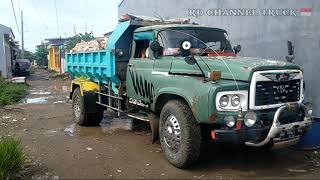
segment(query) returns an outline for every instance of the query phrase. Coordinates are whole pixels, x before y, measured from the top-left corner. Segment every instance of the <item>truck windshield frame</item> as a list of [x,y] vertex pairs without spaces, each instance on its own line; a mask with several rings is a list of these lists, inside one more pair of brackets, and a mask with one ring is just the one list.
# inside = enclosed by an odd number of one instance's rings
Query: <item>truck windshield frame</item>
[[221,29],[209,28],[189,27],[191,28],[170,28],[164,29],[158,32],[157,38],[160,44],[163,48],[163,56],[177,56],[181,55],[180,48],[183,41],[189,41],[191,44],[191,54],[196,55],[207,56],[211,54],[230,53],[234,53],[230,42],[228,36],[227,32]]

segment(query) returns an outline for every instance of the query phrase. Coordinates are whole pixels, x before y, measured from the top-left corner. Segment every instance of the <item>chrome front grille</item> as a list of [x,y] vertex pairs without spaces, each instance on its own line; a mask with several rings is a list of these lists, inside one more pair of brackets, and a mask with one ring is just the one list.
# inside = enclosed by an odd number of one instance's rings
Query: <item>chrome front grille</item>
[[283,103],[290,102],[295,102],[300,100],[300,79],[295,79],[297,80],[282,81],[278,82],[274,81],[261,81],[256,83],[256,90],[255,105],[258,106],[266,105]]
[[252,80],[250,85],[249,108],[252,109],[267,109],[279,107],[285,103],[290,102],[302,102],[303,98],[303,80],[302,82],[303,76],[301,70],[269,70],[267,71],[258,71],[253,73]]

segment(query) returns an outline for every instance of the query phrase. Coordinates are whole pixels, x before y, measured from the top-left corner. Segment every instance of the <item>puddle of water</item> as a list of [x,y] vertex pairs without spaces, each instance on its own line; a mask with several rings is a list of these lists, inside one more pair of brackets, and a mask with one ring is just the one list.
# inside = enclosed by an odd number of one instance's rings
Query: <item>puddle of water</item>
[[22,104],[40,104],[47,103],[47,101],[48,97],[40,97],[36,98],[26,98],[21,101]]
[[[108,111],[106,111],[102,120],[100,123],[100,127],[96,127],[84,128],[80,127],[77,130],[80,136],[93,136],[102,135],[99,133],[108,134],[113,134],[115,131],[120,130],[131,131],[135,131],[142,132],[151,131],[150,128],[149,123],[138,123],[139,121],[132,119],[134,118],[126,117],[116,117],[116,113]],[[70,126],[66,127],[64,131],[70,136],[74,136],[75,131],[76,124],[71,124]],[[101,129],[101,131],[97,130]]]
[[50,95],[51,93],[51,92],[37,91],[33,92],[30,93],[33,95]]
[[65,132],[70,136],[74,136],[75,128],[76,124],[74,123],[75,124],[71,124],[69,127],[65,128],[64,132]]
[[49,130],[47,131],[43,134],[47,137],[51,137],[56,135],[57,131],[58,130]]
[[132,130],[133,128],[133,119],[129,118],[120,118],[109,116],[105,116],[101,122],[100,125],[104,133],[105,132],[109,132],[107,131],[117,129]]
[[57,101],[53,102],[53,104],[58,104],[65,103],[65,101]]

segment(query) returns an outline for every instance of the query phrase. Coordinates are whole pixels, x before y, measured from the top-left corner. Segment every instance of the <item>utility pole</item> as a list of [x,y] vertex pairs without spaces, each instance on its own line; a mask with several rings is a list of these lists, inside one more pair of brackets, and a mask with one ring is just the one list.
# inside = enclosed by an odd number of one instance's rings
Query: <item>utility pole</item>
[[74,33],[74,37],[77,33],[76,32],[76,28],[74,24],[73,23]]
[[23,22],[23,12],[21,9],[21,48],[22,48],[21,53],[21,57],[23,60],[24,56],[24,37]]

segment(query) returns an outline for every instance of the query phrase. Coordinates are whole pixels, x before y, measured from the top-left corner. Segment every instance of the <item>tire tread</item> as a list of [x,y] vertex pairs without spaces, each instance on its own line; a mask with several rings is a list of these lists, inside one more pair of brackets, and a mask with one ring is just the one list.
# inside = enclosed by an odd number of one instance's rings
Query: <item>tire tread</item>
[[[160,123],[161,125],[165,120],[163,116],[171,109],[175,109],[176,112],[179,117],[180,124],[183,123],[184,129],[180,130],[182,134],[183,132],[186,137],[185,144],[186,148],[181,150],[177,153],[181,153],[181,158],[177,160],[178,159],[174,159],[168,150],[164,150],[166,145],[161,144],[162,148],[165,152],[166,156],[170,163],[179,168],[186,168],[198,161],[200,155],[201,149],[202,136],[201,135],[201,130],[200,126],[195,119],[188,105],[184,102],[180,100],[169,100],[162,109]],[[161,133],[161,128],[160,131]]]

